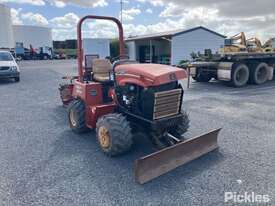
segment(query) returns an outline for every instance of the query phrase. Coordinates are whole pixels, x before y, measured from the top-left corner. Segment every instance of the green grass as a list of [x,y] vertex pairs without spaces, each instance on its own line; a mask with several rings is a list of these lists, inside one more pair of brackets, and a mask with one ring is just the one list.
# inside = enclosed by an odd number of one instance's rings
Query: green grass
[[75,49],[55,49],[55,52],[61,53],[60,52],[65,54],[67,56],[76,56],[77,54],[77,50]]

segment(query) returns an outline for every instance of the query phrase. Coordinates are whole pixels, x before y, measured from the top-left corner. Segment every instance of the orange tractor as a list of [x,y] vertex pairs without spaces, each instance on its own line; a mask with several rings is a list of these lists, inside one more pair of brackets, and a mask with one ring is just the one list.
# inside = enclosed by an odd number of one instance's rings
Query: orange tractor
[[[113,17],[93,16],[86,16],[79,21],[77,29],[78,57],[78,77],[72,78],[71,83],[61,85],[59,88],[63,104],[68,105],[68,114],[69,124],[72,130],[77,133],[81,133],[91,129],[95,129],[98,142],[103,152],[109,156],[117,156],[129,151],[134,143],[133,137],[136,132],[142,132],[147,134],[159,150],[135,161],[135,175],[137,182],[142,184],[171,170],[203,155],[217,148],[217,137],[220,129],[212,131],[206,134],[188,140],[184,140],[182,135],[188,130],[189,124],[189,119],[187,114],[182,109],[182,103],[184,91],[179,81],[187,76],[186,72],[182,69],[166,65],[150,64],[140,64],[134,61],[129,60],[125,54],[125,48],[123,36],[123,29],[120,21]],[[112,63],[107,59],[100,59],[94,56],[84,56],[82,45],[82,35],[81,30],[83,22],[87,19],[94,19],[109,20],[115,22],[119,31],[120,56]]]

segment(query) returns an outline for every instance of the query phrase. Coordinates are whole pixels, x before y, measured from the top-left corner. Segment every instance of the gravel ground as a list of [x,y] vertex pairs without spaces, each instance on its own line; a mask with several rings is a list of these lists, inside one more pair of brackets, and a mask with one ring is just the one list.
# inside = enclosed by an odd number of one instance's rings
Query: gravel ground
[[245,191],[269,195],[271,201],[266,205],[275,205],[275,125],[275,83],[271,82],[261,86],[250,86],[239,89],[227,87],[215,81],[210,84],[192,83],[191,88],[186,91],[184,106],[188,111],[191,119],[191,128],[186,136],[191,137],[214,128],[223,127],[219,139],[220,149],[175,170],[145,185],[138,185],[133,178],[133,164],[135,159],[148,151],[148,144],[143,140],[139,140],[131,153],[118,158],[107,158],[100,150],[95,140],[95,135],[93,131],[83,135],[77,135],[71,132],[68,125],[66,111],[61,105],[57,88],[63,74],[75,73],[76,63],[72,60],[65,61],[49,61],[21,62],[21,83],[16,83],[5,81],[0,81],[0,115],[0,205],[62,205],[66,206],[85,205],[209,205],[233,205],[232,201],[224,204],[224,192],[236,192],[242,195]]

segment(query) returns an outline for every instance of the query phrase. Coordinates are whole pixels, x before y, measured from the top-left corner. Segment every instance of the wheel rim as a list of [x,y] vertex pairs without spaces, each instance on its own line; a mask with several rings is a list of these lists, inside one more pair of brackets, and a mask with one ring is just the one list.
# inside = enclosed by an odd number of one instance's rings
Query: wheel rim
[[108,148],[110,145],[110,139],[109,132],[107,128],[103,126],[102,125],[99,129],[98,134],[99,141],[101,146],[104,148]]
[[236,77],[236,81],[241,85],[246,83],[247,79],[247,71],[243,68],[241,68],[238,72],[237,70]]
[[71,110],[70,113],[70,121],[72,125],[72,126],[76,127],[77,123],[76,118],[76,112]]

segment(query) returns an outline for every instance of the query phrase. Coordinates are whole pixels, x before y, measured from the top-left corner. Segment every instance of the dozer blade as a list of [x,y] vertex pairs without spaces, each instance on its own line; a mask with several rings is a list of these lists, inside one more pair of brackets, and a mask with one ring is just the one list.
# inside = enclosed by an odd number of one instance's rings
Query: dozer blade
[[143,184],[153,179],[174,169],[180,166],[200,157],[218,148],[217,139],[219,133],[221,128],[212,131],[208,133],[195,137],[166,148],[136,160],[135,165],[135,178],[138,183]]

